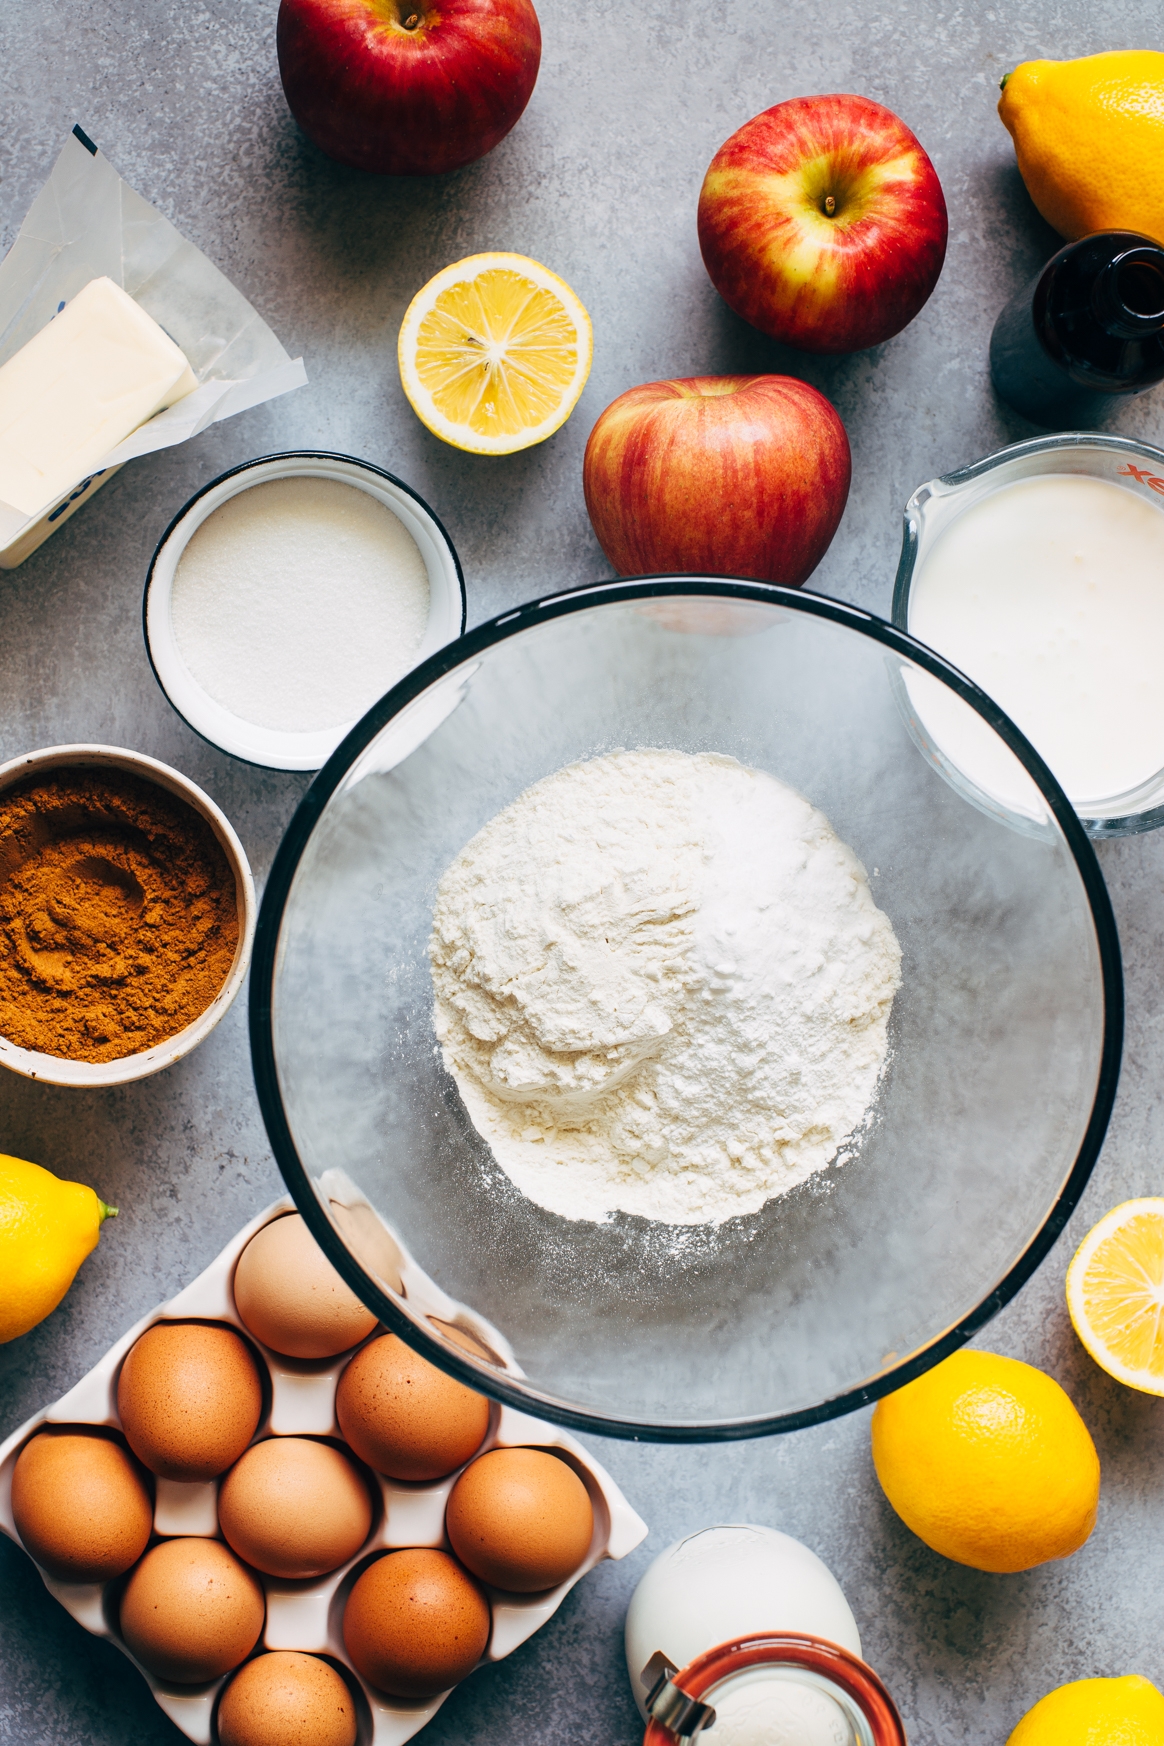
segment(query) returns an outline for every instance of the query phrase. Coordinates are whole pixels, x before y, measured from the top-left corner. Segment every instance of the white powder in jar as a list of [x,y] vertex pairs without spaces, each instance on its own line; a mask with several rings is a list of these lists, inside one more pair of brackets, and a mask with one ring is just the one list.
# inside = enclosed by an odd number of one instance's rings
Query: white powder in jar
[[265,728],[289,732],[319,731],[355,720],[408,671],[423,637],[429,614],[429,580],[424,560],[413,536],[393,512],[369,493],[331,478],[300,476],[259,482],[229,499],[195,530],[179,561],[172,586],[171,622],[179,651],[192,676],[215,701],[239,718]]
[[818,810],[788,786],[729,757],[642,749],[565,767],[529,788],[474,836],[439,881],[430,946],[437,1036],[471,1118],[514,1183],[535,1202],[568,1218],[602,1221],[618,1209],[670,1224],[713,1224],[754,1210],[832,1162],[867,1117],[887,1054],[889,1010],[900,981],[900,948],[889,919],[875,906],[862,865]]
[[714,1735],[709,1731],[706,1746],[745,1746],[857,1746],[853,1730],[842,1708],[826,1689],[795,1678],[795,1672],[761,1665],[727,1681],[723,1687],[710,1691],[706,1699],[715,1709]]

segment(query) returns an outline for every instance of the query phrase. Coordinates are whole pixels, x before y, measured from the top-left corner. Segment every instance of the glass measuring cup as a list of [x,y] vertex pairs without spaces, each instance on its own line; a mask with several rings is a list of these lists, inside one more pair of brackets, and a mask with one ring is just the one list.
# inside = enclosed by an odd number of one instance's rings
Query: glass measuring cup
[[[913,632],[911,607],[914,585],[935,545],[959,517],[997,491],[1024,480],[1057,475],[1078,475],[1108,481],[1151,501],[1164,497],[1164,450],[1125,437],[1093,432],[1064,432],[1012,445],[964,468],[925,483],[914,492],[904,509],[903,545],[894,589],[892,619],[898,627]],[[957,790],[981,809],[1027,834],[1042,834],[1047,828],[1048,813],[1034,783],[1012,765],[1002,766],[984,729],[964,718],[964,706],[928,686],[924,675],[910,675],[898,694],[912,736],[929,760]],[[1164,823],[1164,766],[1124,792],[1071,798],[1086,831],[1093,838],[1115,837],[1153,829]]]

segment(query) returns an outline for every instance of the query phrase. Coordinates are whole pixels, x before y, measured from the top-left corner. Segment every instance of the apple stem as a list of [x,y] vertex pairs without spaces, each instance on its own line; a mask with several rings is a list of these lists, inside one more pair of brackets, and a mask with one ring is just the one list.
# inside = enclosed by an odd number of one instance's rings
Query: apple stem
[[412,30],[418,27],[420,20],[418,14],[411,12],[403,21],[403,25],[405,29]]
[[830,194],[826,196],[824,204],[824,212],[830,217],[834,215],[836,210],[836,201],[834,195]]

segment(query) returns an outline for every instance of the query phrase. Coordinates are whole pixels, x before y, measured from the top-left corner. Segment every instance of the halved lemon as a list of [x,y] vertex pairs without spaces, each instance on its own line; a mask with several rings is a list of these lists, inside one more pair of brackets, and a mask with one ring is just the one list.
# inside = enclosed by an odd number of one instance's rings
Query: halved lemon
[[586,310],[568,284],[540,263],[516,253],[482,253],[450,265],[431,279],[413,299],[401,325],[398,354],[402,385],[411,405],[425,426],[449,444],[474,453],[497,455],[515,452],[545,440],[565,422],[576,404],[590,370],[593,331]]
[[1107,1214],[1083,1240],[1068,1269],[1066,1291],[1069,1313],[1078,1336],[1094,1360],[1117,1380],[1144,1392],[1164,1396],[1164,1197],[1146,1197],[1122,1203]]

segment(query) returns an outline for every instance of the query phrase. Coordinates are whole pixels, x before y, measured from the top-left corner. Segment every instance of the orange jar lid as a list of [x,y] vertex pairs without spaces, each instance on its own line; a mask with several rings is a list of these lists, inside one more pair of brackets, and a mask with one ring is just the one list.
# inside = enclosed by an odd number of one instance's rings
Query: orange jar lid
[[[680,1671],[661,1653],[654,1656],[643,1671],[643,1683],[651,1687],[645,1704],[650,1715],[643,1746],[674,1746],[674,1742],[695,1739],[715,1722],[717,1701],[724,1710],[745,1686],[750,1687],[749,1701],[754,1702],[766,1668],[770,1670],[773,1700],[796,1698],[796,1702],[829,1714],[830,1739],[836,1739],[835,1722],[842,1719],[849,1725],[853,1746],[907,1746],[905,1731],[894,1702],[875,1672],[855,1655],[828,1640],[807,1635],[780,1633],[741,1637],[705,1651]],[[813,1727],[808,1723],[805,1738],[810,1740]]]

